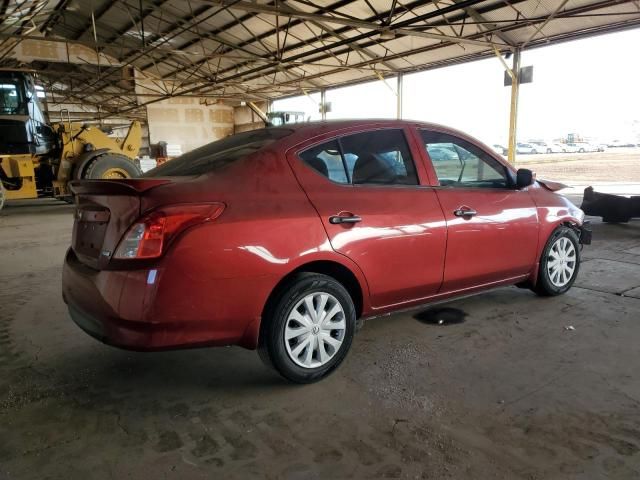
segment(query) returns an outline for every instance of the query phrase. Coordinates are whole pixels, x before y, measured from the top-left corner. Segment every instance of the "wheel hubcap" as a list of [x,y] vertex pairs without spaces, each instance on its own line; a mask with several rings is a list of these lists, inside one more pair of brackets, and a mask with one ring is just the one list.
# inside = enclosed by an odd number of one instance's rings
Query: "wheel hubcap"
[[323,292],[314,292],[301,299],[293,308],[288,316],[284,332],[284,340],[287,352],[290,358],[298,365],[305,368],[316,368],[324,365],[332,359],[339,350],[343,342],[345,335],[346,323],[344,310],[341,304],[333,295]]
[[576,268],[577,255],[576,250],[572,242],[567,237],[562,237],[555,242],[549,252],[547,264],[547,270],[548,276],[552,284],[557,287],[563,287],[569,283],[573,276]]

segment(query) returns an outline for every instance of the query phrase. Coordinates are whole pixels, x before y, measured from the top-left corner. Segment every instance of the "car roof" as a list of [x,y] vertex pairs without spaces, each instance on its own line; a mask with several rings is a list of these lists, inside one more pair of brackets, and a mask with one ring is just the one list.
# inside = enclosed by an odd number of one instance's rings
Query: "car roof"
[[277,127],[292,130],[296,132],[300,132],[309,133],[318,130],[325,132],[345,129],[355,127],[373,127],[382,125],[389,126],[395,126],[400,129],[405,126],[418,124],[427,127],[435,127],[441,129],[447,127],[433,123],[420,121],[391,119],[377,118],[372,119],[353,119],[325,120],[304,122],[284,125]]
[[403,128],[409,126],[438,130],[484,145],[481,141],[463,132],[450,127],[435,123],[412,120],[382,119],[348,119],[344,120],[333,120],[313,121],[301,123],[289,124],[270,128],[283,129],[292,131],[292,134],[280,139],[284,143],[293,145],[305,140],[310,139],[317,136],[340,132],[340,131],[360,128],[364,129],[385,128]]

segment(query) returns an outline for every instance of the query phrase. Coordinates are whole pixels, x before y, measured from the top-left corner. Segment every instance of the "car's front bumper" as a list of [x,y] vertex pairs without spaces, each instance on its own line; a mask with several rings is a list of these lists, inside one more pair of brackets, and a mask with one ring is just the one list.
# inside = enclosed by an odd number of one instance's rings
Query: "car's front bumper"
[[585,221],[579,228],[579,240],[580,244],[586,245],[590,245],[592,240],[592,231],[591,226],[589,221]]

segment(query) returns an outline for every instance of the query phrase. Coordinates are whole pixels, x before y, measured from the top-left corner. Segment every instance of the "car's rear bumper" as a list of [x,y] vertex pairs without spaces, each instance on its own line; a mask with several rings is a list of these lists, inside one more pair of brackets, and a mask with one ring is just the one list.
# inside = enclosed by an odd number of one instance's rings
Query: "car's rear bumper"
[[119,319],[113,318],[105,319],[83,310],[74,303],[69,303],[68,306],[70,316],[75,323],[86,333],[98,340],[104,343],[122,348],[134,350],[146,350],[161,349],[163,346],[155,346],[152,341],[153,337],[152,333],[152,329],[148,328],[146,332],[143,329],[127,327]]
[[[222,286],[214,281],[210,285],[212,291],[201,295],[194,289],[192,298],[185,298],[184,291],[180,292],[170,283],[164,289],[160,284],[161,273],[157,273],[158,282],[149,283],[149,270],[115,271],[96,271],[82,264],[71,250],[68,251],[63,269],[62,293],[72,319],[83,331],[104,343],[129,350],[146,351],[174,349],[193,347],[237,344],[251,348],[256,346],[259,323],[259,316],[247,314],[248,308],[244,305],[234,309],[223,303],[226,298],[233,298],[231,290],[242,288],[241,283],[227,278]],[[180,315],[167,306],[181,305]]]

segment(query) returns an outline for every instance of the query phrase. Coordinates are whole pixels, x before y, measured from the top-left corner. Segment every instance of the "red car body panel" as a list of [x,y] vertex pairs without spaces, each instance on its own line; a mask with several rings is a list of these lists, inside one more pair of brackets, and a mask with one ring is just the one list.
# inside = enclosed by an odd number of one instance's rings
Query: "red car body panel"
[[[291,133],[244,159],[231,164],[220,174],[122,181],[92,181],[74,183],[78,211],[72,244],[64,263],[62,289],[73,319],[84,329],[107,343],[140,351],[206,345],[239,345],[255,349],[259,340],[260,323],[265,305],[277,286],[292,272],[320,266],[338,265],[353,276],[361,292],[361,305],[356,306],[364,318],[493,286],[537,279],[537,264],[546,239],[560,223],[582,224],[581,212],[564,198],[535,183],[526,189],[454,189],[440,186],[416,127],[444,131],[475,143],[490,155],[491,149],[460,133],[436,125],[397,121],[343,121],[291,126]],[[403,128],[417,169],[420,185],[384,186],[334,184],[303,163],[296,154],[311,145],[352,132]],[[125,232],[140,216],[164,205],[203,203],[220,202],[226,206],[219,218],[189,228],[174,239],[160,258],[151,260],[116,260],[112,255]],[[347,226],[330,224],[328,217],[346,212],[362,216],[362,222]],[[453,210],[464,205],[477,209],[478,215],[472,219],[453,217]]]
[[[368,280],[370,300],[374,309],[428,297],[438,293],[442,282],[446,241],[446,229],[441,208],[433,188],[420,185],[354,185],[333,183],[300,161],[296,152],[329,139],[323,136],[304,143],[289,151],[287,157],[296,177],[319,215],[333,249],[358,265]],[[343,214],[359,215],[364,220],[357,224],[330,224],[329,217]],[[417,169],[422,185],[429,181],[421,163]],[[359,133],[363,128],[353,128],[343,133]],[[402,271],[404,275],[388,275],[390,271]]]

